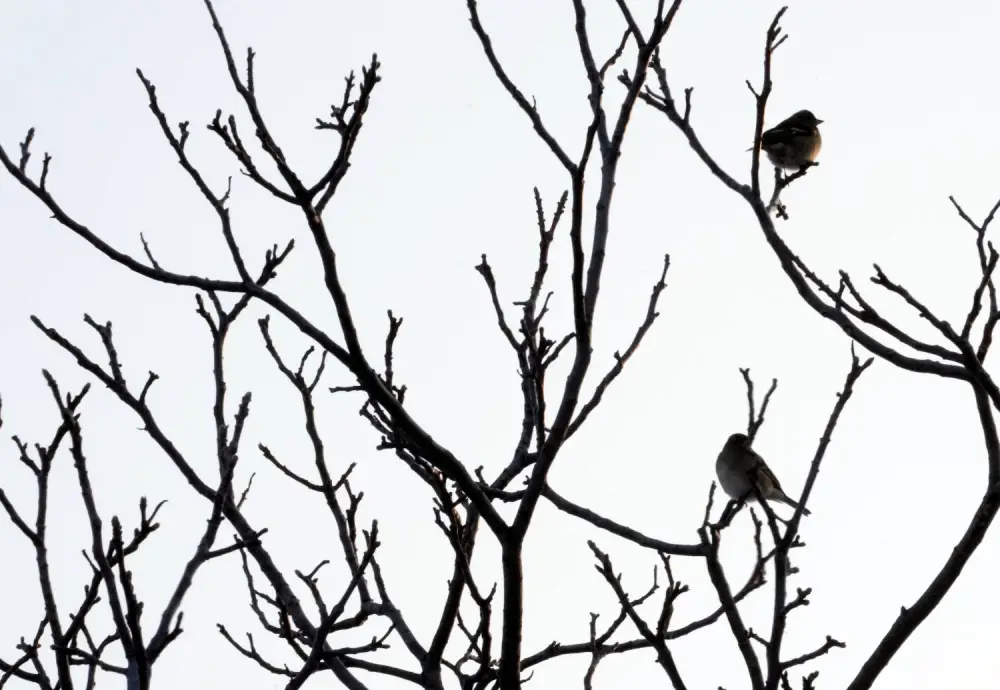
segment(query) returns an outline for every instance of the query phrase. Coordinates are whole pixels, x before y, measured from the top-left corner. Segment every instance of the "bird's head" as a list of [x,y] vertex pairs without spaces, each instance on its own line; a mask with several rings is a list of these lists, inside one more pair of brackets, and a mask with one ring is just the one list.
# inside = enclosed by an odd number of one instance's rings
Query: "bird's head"
[[794,114],[791,119],[797,124],[809,127],[814,127],[823,122],[823,121],[819,119],[809,110],[801,110]]
[[745,448],[749,446],[749,440],[746,434],[740,433],[733,433],[728,439],[726,443],[726,448]]

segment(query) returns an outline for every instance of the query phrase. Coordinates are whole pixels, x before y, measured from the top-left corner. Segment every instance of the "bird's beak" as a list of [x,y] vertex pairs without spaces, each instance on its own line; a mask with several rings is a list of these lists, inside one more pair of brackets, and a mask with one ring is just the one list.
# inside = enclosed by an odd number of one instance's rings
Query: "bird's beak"
[[821,120],[818,120],[817,118],[816,123],[817,124],[821,124],[825,121]]

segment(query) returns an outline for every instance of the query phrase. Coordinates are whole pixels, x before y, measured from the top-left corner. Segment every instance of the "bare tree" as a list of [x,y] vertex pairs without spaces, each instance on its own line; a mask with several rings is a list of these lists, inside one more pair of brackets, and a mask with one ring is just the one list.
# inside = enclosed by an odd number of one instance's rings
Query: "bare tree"
[[[36,316],[33,324],[140,419],[144,430],[195,493],[205,499],[206,527],[164,608],[149,625],[126,562],[159,526],[144,497],[133,536],[126,539],[120,518],[112,517],[110,537],[91,488],[80,410],[88,388],[68,396],[48,372],[44,375],[58,411],[56,430],[46,444],[15,440],[17,457],[38,482],[34,518],[0,489],[0,506],[34,550],[43,603],[38,626],[0,664],[0,687],[15,679],[45,689],[95,688],[99,673],[123,675],[129,688],[150,688],[155,663],[182,631],[182,605],[202,564],[217,557],[241,558],[251,608],[265,632],[284,643],[290,663],[268,659],[253,640],[219,625],[219,634],[236,651],[294,688],[327,671],[348,689],[363,690],[369,673],[430,689],[517,689],[539,664],[563,655],[590,657],[583,684],[590,689],[598,663],[608,656],[652,648],[671,688],[688,687],[675,660],[674,640],[725,620],[754,690],[791,689],[793,672],[845,643],[830,636],[799,657],[785,654],[786,621],[809,601],[810,588],[789,590],[802,507],[786,522],[761,500],[752,515],[756,560],[746,581],[733,582],[720,563],[721,537],[752,495],[716,511],[715,487],[710,491],[699,531],[689,542],[649,536],[566,499],[547,480],[563,446],[589,419],[653,325],[671,261],[664,256],[660,277],[650,290],[646,315],[608,366],[593,362],[591,341],[605,260],[617,167],[631,117],[639,102],[665,115],[717,179],[745,200],[786,275],[805,303],[875,357],[862,360],[852,349],[850,367],[819,440],[800,504],[807,505],[829,443],[859,379],[876,357],[904,370],[965,381],[975,399],[987,450],[989,473],[981,502],[948,561],[914,604],[902,610],[848,688],[867,689],[954,583],[1000,509],[1000,448],[993,414],[1000,406],[1000,390],[984,366],[1000,316],[993,277],[999,256],[985,236],[1000,203],[978,224],[954,202],[962,220],[971,227],[982,273],[960,330],[929,311],[919,299],[876,266],[873,282],[901,300],[936,329],[943,344],[923,341],[886,319],[844,272],[835,286],[814,273],[778,234],[773,215],[789,217],[778,195],[807,170],[786,177],[777,171],[770,197],[761,188],[759,149],[775,51],[784,40],[778,12],[766,34],[762,86],[747,84],[756,100],[755,146],[748,185],[723,170],[701,143],[693,124],[692,88],[684,89],[683,104],[675,100],[659,50],[682,3],[659,1],[651,21],[638,21],[624,0],[616,0],[624,24],[621,42],[609,57],[593,54],[584,0],[573,0],[575,27],[592,116],[575,150],[555,137],[537,108],[507,74],[473,0],[466,1],[469,20],[492,71],[566,174],[566,191],[550,209],[535,188],[538,238],[537,264],[525,298],[509,310],[499,298],[496,274],[484,254],[478,266],[501,335],[518,362],[523,411],[520,434],[506,466],[492,479],[448,450],[405,408],[406,388],[394,375],[394,348],[403,320],[390,312],[382,351],[363,349],[323,214],[346,174],[380,75],[378,57],[346,78],[345,89],[316,128],[337,134],[340,145],[324,173],[311,182],[295,171],[261,113],[254,81],[254,51],[238,62],[211,1],[204,0],[245,115],[216,115],[207,127],[235,158],[241,172],[265,192],[300,211],[323,271],[323,286],[337,315],[340,337],[321,328],[270,286],[294,246],[276,244],[261,258],[248,257],[234,239],[228,191],[214,190],[188,156],[189,123],[171,126],[151,80],[138,70],[153,115],[183,169],[215,213],[239,279],[203,278],[160,263],[143,237],[144,258],[124,254],[64,210],[46,186],[53,159],[45,153],[39,171],[29,171],[34,130],[21,142],[19,155],[0,147],[0,163],[64,227],[110,260],[151,281],[196,289],[196,309],[211,337],[214,373],[217,476],[204,477],[161,425],[148,404],[157,373],[140,382],[126,379],[110,324],[84,317],[100,340],[102,355],[94,355]],[[271,555],[263,526],[252,524],[242,508],[251,486],[238,493],[233,482],[247,454],[242,442],[251,411],[251,393],[242,395],[232,420],[225,413],[229,393],[222,351],[233,325],[256,300],[276,318],[297,328],[311,344],[303,354],[283,353],[272,337],[268,315],[257,322],[263,345],[299,399],[313,467],[298,468],[261,443],[261,457],[329,511],[349,577],[333,595],[317,582],[328,555],[311,571],[290,570]],[[350,482],[353,465],[334,469],[317,421],[315,399],[328,364],[349,372],[355,382],[326,390],[362,396],[361,415],[375,433],[378,449],[392,454],[429,488],[437,526],[452,549],[452,575],[431,636],[420,638],[412,621],[394,604],[378,561],[378,524],[359,524],[360,491]],[[608,554],[591,540],[597,570],[619,602],[609,624],[592,612],[589,634],[575,642],[558,641],[538,650],[523,650],[523,545],[541,499],[574,517],[652,552],[659,566],[647,592],[629,593]],[[88,556],[94,574],[67,618],[53,587],[47,552],[49,482],[56,454],[68,445],[92,533]],[[689,587],[674,579],[671,558],[702,559],[719,605],[690,621],[674,621],[674,603]],[[740,602],[766,585],[770,571],[773,605],[768,636],[754,632],[741,615]],[[474,576],[472,561],[483,525],[501,544],[499,584]],[[569,333],[546,334],[544,322],[554,295],[569,295],[574,325]],[[758,400],[749,371],[742,370],[748,397],[748,436],[757,434],[777,382]],[[573,261],[569,277],[549,275],[549,256],[556,234],[568,237]],[[405,668],[389,664],[380,653],[391,641],[400,643],[412,657]],[[92,614],[105,599],[112,625],[107,632],[96,631]],[[569,374],[552,386],[546,376],[559,358],[569,359]],[[251,146],[239,123],[248,117],[261,151]],[[631,62],[615,83],[607,75],[623,59]],[[812,689],[817,673],[812,670],[795,682]],[[233,530],[233,542],[217,546],[222,527]],[[513,519],[501,517],[500,504],[513,506]],[[651,616],[641,607],[652,600],[657,605]],[[261,155],[278,176],[266,174]],[[614,86],[615,104],[604,96]],[[584,227],[590,208],[594,226]]]

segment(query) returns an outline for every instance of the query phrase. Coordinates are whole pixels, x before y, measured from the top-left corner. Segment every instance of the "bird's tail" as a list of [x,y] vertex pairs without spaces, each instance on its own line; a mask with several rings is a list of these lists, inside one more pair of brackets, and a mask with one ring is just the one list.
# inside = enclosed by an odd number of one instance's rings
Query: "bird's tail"
[[[780,497],[777,497],[779,500],[796,509],[799,509],[799,505],[800,504],[783,493]],[[812,512],[807,508],[803,508],[803,515],[809,516]]]

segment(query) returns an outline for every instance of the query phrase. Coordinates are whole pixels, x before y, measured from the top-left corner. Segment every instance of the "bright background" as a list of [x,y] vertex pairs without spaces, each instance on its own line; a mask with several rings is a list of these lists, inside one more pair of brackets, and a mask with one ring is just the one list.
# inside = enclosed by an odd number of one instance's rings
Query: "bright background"
[[[537,244],[531,187],[540,186],[549,212],[568,180],[490,71],[461,3],[218,2],[217,7],[238,56],[251,44],[258,52],[257,87],[265,115],[294,167],[312,177],[326,167],[335,139],[311,127],[341,95],[344,76],[378,52],[383,71],[352,167],[326,217],[363,341],[377,360],[390,309],[405,318],[395,360],[413,415],[471,468],[484,464],[492,477],[511,456],[521,407],[514,358],[499,334],[476,263],[487,252],[506,305],[526,295]],[[745,395],[738,367],[750,367],[761,389],[775,376],[781,383],[756,446],[795,495],[849,365],[849,341],[800,302],[742,201],[711,177],[667,120],[641,104],[632,118],[616,188],[612,230],[595,331],[594,383],[640,322],[665,251],[673,260],[657,323],[633,362],[554,467],[550,483],[570,499],[665,540],[693,543],[721,441],[745,424]],[[799,1],[783,21],[792,38],[777,53],[770,124],[805,106],[824,120],[822,164],[785,194],[792,219],[779,228],[795,251],[826,278],[848,268],[869,296],[883,297],[866,280],[875,261],[943,317],[961,323],[978,279],[972,235],[946,198],[953,193],[978,220],[996,200],[1000,95],[983,81],[1000,56],[995,34],[1000,7],[958,0],[945,12],[932,3]],[[275,285],[319,324],[335,323],[301,219],[245,179],[207,125],[217,108],[237,113],[248,141],[253,133],[232,89],[206,12],[200,2],[4,2],[0,44],[0,140],[12,155],[28,127],[37,126],[33,171],[45,150],[55,155],[48,183],[67,211],[115,246],[140,257],[143,231],[161,264],[183,273],[235,277],[215,218],[162,139],[134,70],[139,66],[154,83],[171,121],[192,120],[189,152],[217,190],[233,175],[232,211],[240,243],[256,267],[265,248],[294,236],[299,245]],[[786,653],[811,651],[829,634],[849,644],[817,662],[820,688],[844,687],[894,620],[924,590],[964,530],[985,487],[985,455],[971,394],[963,385],[876,364],[863,378],[834,438],[805,523],[795,586],[814,588],[810,606],[792,614]],[[151,397],[163,426],[207,477],[215,466],[209,340],[190,291],[150,283],[107,261],[56,223],[27,192],[8,177],[0,181],[0,329],[4,434],[47,443],[57,419],[39,370],[49,368],[67,388],[89,379],[28,322],[33,313],[102,360],[99,341],[80,319],[112,320],[126,372],[137,387],[151,368],[162,376]],[[248,388],[255,395],[237,485],[258,472],[247,512],[288,574],[339,555],[331,518],[261,459],[255,444],[266,441],[286,462],[309,471],[298,399],[264,353],[253,311],[241,318],[226,353],[232,406]],[[364,522],[378,517],[384,545],[379,555],[393,596],[423,641],[429,640],[451,568],[447,545],[432,523],[430,492],[391,456],[373,451],[378,439],[356,414],[361,399],[320,395],[323,427],[335,468],[356,460]],[[84,406],[85,441],[100,507],[133,527],[139,495],[166,500],[161,529],[131,562],[151,628],[192,551],[209,512],[111,394],[97,386]],[[743,80],[760,81],[763,34],[779,3],[708,0],[683,6],[665,47],[673,88],[695,85],[693,121],[710,152],[736,177],[747,181],[754,106]],[[584,642],[591,610],[608,620],[618,613],[613,594],[592,566],[588,537],[609,551],[630,593],[645,591],[656,556],[543,505],[526,544],[525,654],[557,641]],[[1000,540],[991,532],[954,589],[890,664],[876,687],[996,687]],[[482,0],[481,12],[503,64],[571,155],[578,154],[589,113],[570,3]],[[249,610],[237,558],[206,566],[184,606],[186,631],[155,668],[157,688],[275,688],[284,685],[229,648],[214,626],[252,632],[273,660],[295,663],[259,629]],[[80,554],[90,539],[69,456],[58,457],[49,542],[61,608],[74,608],[90,569]],[[32,553],[20,533],[0,520],[4,560],[0,655],[11,661],[18,638],[33,634],[41,609]],[[689,687],[746,687],[745,673],[730,633],[723,623],[672,645]],[[595,687],[665,687],[649,650],[605,660]],[[678,602],[676,625],[703,615],[717,605],[701,561],[675,560],[676,573],[693,590]],[[599,60],[611,53],[624,28],[613,1],[589,2],[590,31]],[[554,246],[552,334],[569,323],[568,242],[564,231]],[[33,485],[10,444],[4,444],[0,481],[28,516],[33,512]],[[577,656],[537,667],[534,684],[548,689],[579,687],[589,658]],[[749,520],[745,517],[725,538],[725,561],[733,582],[743,583],[749,564]],[[475,563],[484,584],[498,577],[495,543],[484,536]],[[749,625],[767,631],[770,594],[758,593],[743,607]],[[296,361],[306,343],[279,321],[271,327],[285,356]],[[879,303],[912,331],[928,331],[888,297]],[[332,566],[322,580],[334,600],[347,580]],[[386,657],[415,668],[398,639]],[[350,383],[342,368],[333,366],[326,385]],[[648,18],[655,3],[635,1],[634,14]],[[368,677],[373,689],[403,685]],[[99,687],[123,686],[107,675]]]

